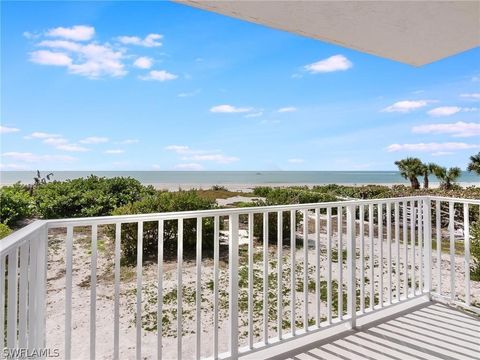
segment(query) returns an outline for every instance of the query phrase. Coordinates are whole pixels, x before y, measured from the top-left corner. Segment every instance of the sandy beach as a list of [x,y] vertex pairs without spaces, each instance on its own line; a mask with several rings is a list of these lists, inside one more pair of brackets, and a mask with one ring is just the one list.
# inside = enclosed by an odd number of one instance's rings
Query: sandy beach
[[[309,187],[327,185],[326,183],[253,183],[249,184],[231,183],[185,183],[181,184],[177,183],[146,183],[143,185],[150,185],[159,190],[177,191],[181,189],[183,190],[200,189],[209,189],[215,186],[224,186],[228,191],[243,192],[251,192],[256,187],[263,187],[267,186],[272,187],[279,187],[283,188],[295,186],[305,186]],[[480,186],[480,182],[462,182],[458,183],[461,187]],[[372,185],[371,183],[339,183],[336,185],[351,186],[359,186]],[[408,186],[408,184],[402,183],[375,183],[373,185],[386,186],[390,187],[396,185],[404,185]],[[434,189],[439,187],[439,183],[431,183],[429,187]]]

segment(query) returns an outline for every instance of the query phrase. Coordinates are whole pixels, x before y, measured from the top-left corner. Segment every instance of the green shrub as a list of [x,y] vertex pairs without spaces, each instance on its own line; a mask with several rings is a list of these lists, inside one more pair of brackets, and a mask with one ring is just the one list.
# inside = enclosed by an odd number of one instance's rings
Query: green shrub
[[139,200],[148,195],[155,193],[154,187],[147,187],[142,185],[138,180],[127,177],[106,178],[93,176],[65,181],[56,181],[39,185],[34,190],[34,194],[35,202],[38,214],[45,218],[85,217],[110,215],[114,209]]
[[7,225],[0,223],[0,239],[2,239],[10,234],[12,231]]
[[[336,201],[336,197],[328,193],[317,192],[310,190],[306,187],[270,188],[272,187],[258,187],[253,190],[256,195],[265,197],[265,201],[259,201],[255,204],[261,206],[282,205],[295,204],[316,203]],[[269,243],[277,243],[277,239],[278,231],[277,232],[278,216],[276,213],[269,213],[268,218],[269,225],[268,228],[268,237]],[[287,211],[282,213],[283,221],[283,237],[284,241],[290,241],[290,212]],[[263,241],[263,216],[254,216],[254,234],[258,239]],[[298,224],[302,219],[303,215],[298,211],[296,214],[296,223]]]
[[34,208],[32,198],[29,193],[27,188],[19,183],[9,186],[0,187],[0,222],[9,226],[13,226],[22,220],[32,216]]
[[472,223],[470,231],[471,241],[470,252],[472,260],[472,264],[470,269],[471,273],[470,275],[472,280],[480,281],[480,221]]
[[[190,191],[168,192],[161,192],[148,196],[141,200],[116,209],[112,214],[116,215],[139,214],[184,211],[203,210],[215,208],[215,201],[200,197],[195,190]],[[130,265],[135,264],[137,255],[137,224],[124,224],[122,227],[121,243],[124,263]],[[158,248],[158,222],[144,222],[143,245],[143,256],[144,260],[156,260]],[[176,255],[177,247],[177,238],[178,222],[173,220],[164,222],[164,253],[166,258],[172,257]],[[183,244],[186,257],[195,252],[196,246],[196,219],[184,219],[184,237]],[[213,249],[213,218],[207,218],[203,220],[203,230],[202,243],[203,249],[209,250]]]

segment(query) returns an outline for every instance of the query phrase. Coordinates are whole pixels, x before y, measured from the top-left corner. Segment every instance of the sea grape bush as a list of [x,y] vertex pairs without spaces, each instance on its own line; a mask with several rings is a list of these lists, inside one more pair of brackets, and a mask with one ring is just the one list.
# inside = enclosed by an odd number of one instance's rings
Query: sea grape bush
[[86,178],[82,178],[64,181],[55,181],[37,186],[33,192],[37,214],[43,218],[59,218],[99,216],[110,215],[114,209],[139,200],[146,196],[154,193],[156,191],[151,187],[143,186],[138,180],[127,177],[105,178],[92,175]]
[[[194,189],[189,191],[169,192],[158,192],[153,195],[148,196],[139,201],[128,204],[113,211],[113,215],[140,214],[183,211],[204,210],[216,208],[216,201],[200,197]],[[124,264],[131,265],[136,264],[137,248],[137,224],[123,224],[121,234],[122,260]],[[158,251],[158,222],[145,222],[143,230],[143,256],[144,260],[156,260]],[[178,225],[177,221],[164,221],[164,253],[166,258],[171,258],[176,255],[177,247],[177,239]],[[196,245],[196,219],[184,219],[184,225],[183,242],[186,256],[195,251]],[[206,218],[203,222],[203,234],[202,247],[207,251],[213,250],[213,218]],[[112,236],[114,233],[114,228],[110,229]]]
[[34,203],[32,198],[29,193],[28,189],[23,185],[19,183],[9,186],[4,186],[0,188],[0,222],[8,226],[15,226],[21,221],[33,215],[34,211]]

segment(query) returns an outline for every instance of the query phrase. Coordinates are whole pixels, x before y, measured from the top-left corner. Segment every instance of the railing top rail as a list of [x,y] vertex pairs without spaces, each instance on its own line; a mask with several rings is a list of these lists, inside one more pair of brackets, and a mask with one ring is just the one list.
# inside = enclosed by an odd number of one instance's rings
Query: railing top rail
[[323,208],[325,209],[339,206],[356,205],[364,205],[382,203],[391,203],[405,201],[412,201],[427,200],[426,196],[411,196],[405,197],[359,200],[353,200],[329,202],[282,205],[251,207],[204,210],[144,214],[113,216],[109,216],[82,218],[58,219],[47,220],[48,226],[50,228],[64,227],[68,225],[80,226],[94,224],[102,224],[106,225],[110,224],[135,222],[140,221],[150,221],[180,219],[202,217],[225,216],[237,214],[259,213],[279,211],[284,211]]
[[26,241],[38,231],[39,231],[46,225],[48,221],[44,220],[37,220],[18,230],[4,238],[0,240],[0,256],[6,254],[11,250],[19,246]]
[[429,200],[437,201],[435,200],[441,201],[458,203],[465,204],[476,205],[480,205],[480,199],[457,198],[441,196],[428,196]]

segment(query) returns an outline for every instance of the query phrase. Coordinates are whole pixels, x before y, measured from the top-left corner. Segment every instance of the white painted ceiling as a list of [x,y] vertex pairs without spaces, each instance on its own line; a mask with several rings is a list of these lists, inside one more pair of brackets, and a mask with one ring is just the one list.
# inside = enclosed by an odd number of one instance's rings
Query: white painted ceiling
[[354,1],[334,0],[293,0],[287,1],[267,0],[173,0],[176,2],[294,33],[416,66],[420,66],[470,49],[480,45],[480,0],[456,1],[420,0],[416,1],[394,0],[373,1],[361,0]]

